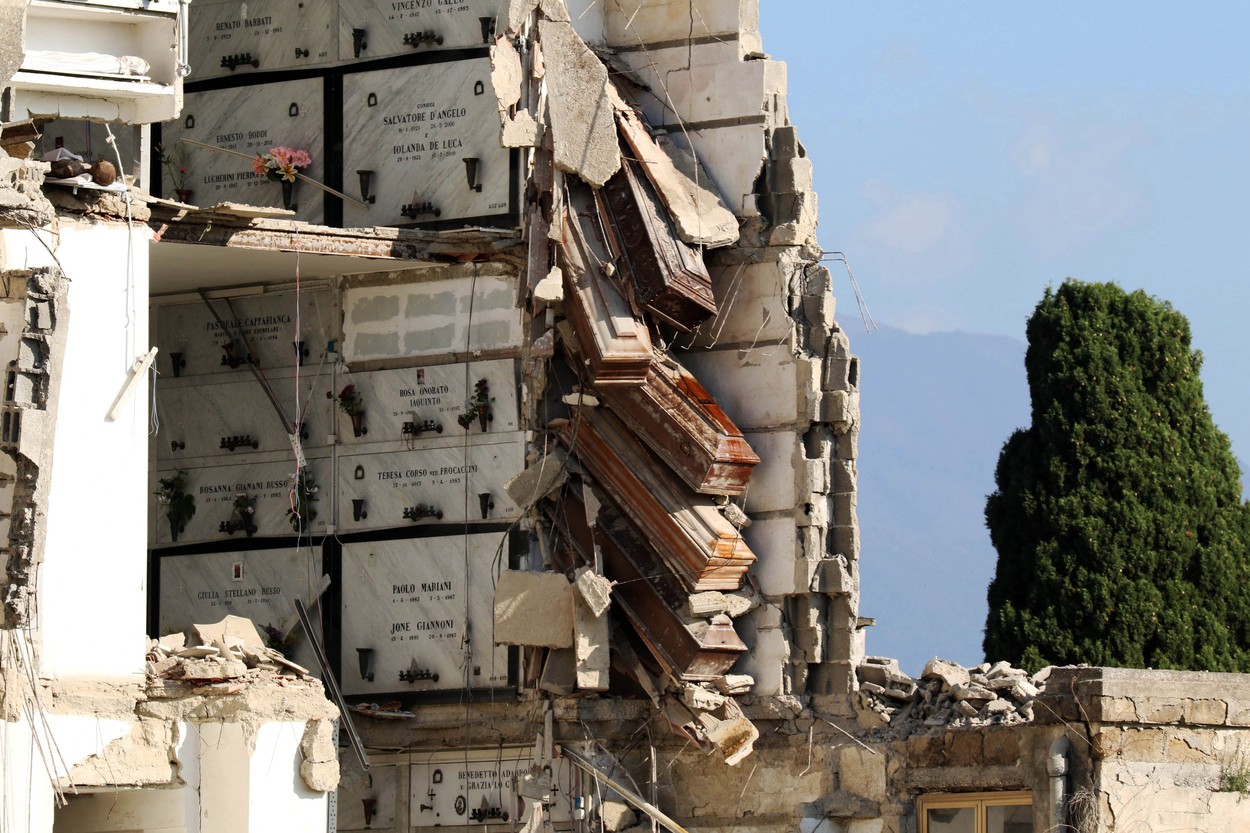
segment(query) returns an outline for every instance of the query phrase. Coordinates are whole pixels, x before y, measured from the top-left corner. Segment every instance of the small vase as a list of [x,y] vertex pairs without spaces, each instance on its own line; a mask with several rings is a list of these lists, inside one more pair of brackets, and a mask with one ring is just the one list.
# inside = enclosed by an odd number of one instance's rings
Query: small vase
[[177,543],[180,532],[180,524],[171,518],[169,522],[170,526],[171,541]]
[[367,433],[367,429],[364,425],[364,411],[360,411],[350,414],[354,436],[359,437]]
[[193,191],[191,189],[179,188],[174,190],[180,203],[190,204]]
[[281,184],[282,191],[283,207],[288,210],[296,210],[297,204],[293,202],[293,195],[295,184],[296,183],[282,179]]
[[490,417],[490,413],[488,407],[481,407],[478,412],[478,421],[482,432],[487,432],[487,423]]

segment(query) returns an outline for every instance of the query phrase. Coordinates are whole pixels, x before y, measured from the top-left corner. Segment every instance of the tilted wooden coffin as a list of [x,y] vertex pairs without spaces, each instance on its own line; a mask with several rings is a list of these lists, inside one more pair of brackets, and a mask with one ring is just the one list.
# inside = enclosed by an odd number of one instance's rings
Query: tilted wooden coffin
[[710,278],[699,249],[680,240],[666,209],[661,204],[650,181],[638,171],[637,163],[624,159],[620,170],[595,194],[607,221],[607,242],[615,261],[631,283],[639,305],[677,329],[688,333],[717,312]]
[[695,377],[673,360],[657,356],[651,366],[644,386],[606,388],[599,392],[601,398],[642,440],[697,493],[718,495],[741,495],[745,490],[752,470],[760,461],[737,427]]
[[623,423],[604,408],[575,408],[573,420],[555,422],[561,443],[579,458],[597,483],[616,500],[624,515],[633,523],[689,591],[737,590],[755,556],[739,532],[715,507],[711,499],[691,491],[648,451]]
[[592,199],[577,189],[570,189],[570,202],[562,221],[560,265],[564,276],[566,317],[572,322],[588,379],[597,386],[644,384],[652,358],[652,343],[646,325],[636,317],[626,300],[603,272],[600,264],[609,262],[610,258],[589,219],[594,210]]
[[608,503],[601,505],[593,531],[587,523],[585,505],[574,495],[566,492],[558,503],[548,504],[548,515],[567,538],[581,565],[593,563],[593,544],[597,543],[603,560],[604,575],[615,583],[612,592],[614,606],[621,610],[650,652],[668,673],[689,681],[710,680],[725,674],[747,648],[730,624],[688,620],[682,613],[688,608],[688,595],[640,534]]

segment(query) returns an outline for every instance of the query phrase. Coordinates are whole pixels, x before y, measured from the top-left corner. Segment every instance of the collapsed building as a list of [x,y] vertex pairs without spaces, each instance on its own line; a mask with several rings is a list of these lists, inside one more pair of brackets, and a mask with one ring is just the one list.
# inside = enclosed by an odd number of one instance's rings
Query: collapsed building
[[1223,779],[1240,761],[1249,695],[1242,677],[1061,668],[1035,679],[1001,664],[971,670],[934,661],[917,681],[866,651],[859,608],[856,497],[859,365],[835,316],[834,284],[816,240],[811,164],[786,114],[785,67],[762,51],[755,4],[656,0],[452,0],[404,2],[36,2],[9,11],[26,47],[7,57],[0,351],[8,368],[0,438],[10,499],[5,572],[4,813],[13,830],[408,830],[425,828],[878,831],[1113,829],[1137,822],[1219,830],[1250,813]]

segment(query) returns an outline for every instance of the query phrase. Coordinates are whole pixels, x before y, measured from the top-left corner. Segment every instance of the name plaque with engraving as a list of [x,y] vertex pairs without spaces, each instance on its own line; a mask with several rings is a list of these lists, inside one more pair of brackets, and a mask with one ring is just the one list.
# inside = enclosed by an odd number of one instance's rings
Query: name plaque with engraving
[[[342,560],[342,636],[341,645],[342,691],[349,696],[389,692],[421,692],[475,688],[499,688],[509,684],[507,648],[492,645],[493,610],[492,579],[506,562],[507,538],[503,533],[344,544]],[[504,555],[497,561],[502,546]]]
[[481,58],[351,74],[344,76],[344,180],[349,196],[363,196],[355,191],[357,179],[367,175],[372,206],[368,212],[350,204],[344,204],[344,222],[347,227],[382,225],[419,225],[469,219],[482,224],[512,215],[511,152],[500,146],[498,107],[492,86],[490,59]]
[[208,3],[197,0],[191,10],[189,51],[193,80],[285,69],[294,69],[331,63],[336,59],[335,28],[336,3],[326,0],[305,0],[296,4],[285,0],[230,0],[218,3]]
[[390,56],[457,48],[483,47],[493,43],[499,6],[498,0],[341,0],[340,10],[339,51],[343,60],[369,60]]
[[[468,827],[472,825],[506,825],[519,823],[523,826],[531,814],[527,801],[519,819],[514,817],[521,803],[515,783],[526,777],[533,764],[533,747],[472,750],[411,758],[409,827]],[[562,766],[547,775],[552,780],[547,818],[558,824],[571,821],[570,796],[574,794],[574,767]]]
[[512,432],[482,444],[427,447],[409,452],[382,447],[377,453],[346,455],[339,458],[340,530],[349,531],[417,525],[480,523],[512,521],[521,511],[504,490],[503,486],[524,468],[524,433]]
[[338,397],[350,385],[365,412],[360,427],[368,430],[358,434],[345,413],[339,413],[338,420],[343,443],[351,445],[403,440],[409,445],[477,444],[518,429],[517,381],[515,361],[505,360],[463,363],[343,374],[338,377]]
[[[276,146],[305,150],[311,155],[311,165],[301,172],[309,178],[324,182],[324,136],[322,79],[314,78],[187,94],[180,118],[162,125],[162,142],[171,148],[180,137],[253,156],[265,153]],[[195,204],[208,207],[225,201],[283,209],[282,185],[254,172],[252,164],[246,159],[184,144],[187,153],[188,183]],[[292,192],[292,208],[301,220],[319,224],[323,218],[323,191],[298,180]]]
[[[183,544],[207,541],[246,540],[252,537],[295,536],[297,532],[289,511],[293,507],[294,463],[288,459],[277,462],[257,462],[184,469],[184,492],[193,499],[194,513],[176,533],[167,505],[162,503],[159,495],[161,479],[172,479],[177,472],[173,467],[161,469],[154,473],[151,483],[152,496],[149,517],[156,527],[149,539],[157,545]],[[329,459],[309,457],[307,461],[312,486],[319,488],[306,502],[305,534],[323,535],[332,512],[327,492],[320,489],[320,485],[328,483],[331,471]]]
[[337,330],[337,314],[333,294],[323,290],[301,292],[298,305],[294,292],[265,293],[211,301],[212,309],[203,301],[153,306],[152,339],[160,348],[156,361],[163,380],[208,374],[247,374],[245,363],[249,347],[253,360],[268,373],[275,368],[293,368],[299,363],[311,368],[316,367]]
[[319,550],[315,555],[308,550],[277,549],[189,555],[168,556],[158,559],[159,588],[158,625],[160,634],[189,630],[191,625],[216,623],[229,614],[251,619],[263,639],[268,636],[267,643],[306,668],[314,658],[299,627],[291,628],[296,616],[294,601],[298,597],[309,603],[315,598],[322,574]]
[[[253,453],[292,453],[289,435],[295,426],[285,424],[258,381],[245,371],[237,380],[218,380],[189,379],[190,385],[164,381],[157,389],[157,410],[161,432],[155,443],[156,457],[160,465],[186,466],[209,463],[196,458],[209,457],[227,458],[210,461],[215,465]],[[325,445],[328,431],[332,429],[327,414],[329,405],[322,400],[309,400],[317,388],[312,379],[301,380],[297,399],[295,377],[266,378],[274,397],[283,405],[289,419],[300,423],[301,446],[306,450]]]

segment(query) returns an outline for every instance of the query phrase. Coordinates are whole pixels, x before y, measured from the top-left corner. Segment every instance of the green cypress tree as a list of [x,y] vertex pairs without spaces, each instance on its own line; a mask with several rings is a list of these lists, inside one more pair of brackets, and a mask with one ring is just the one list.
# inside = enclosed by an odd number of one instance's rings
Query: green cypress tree
[[1227,436],[1215,427],[1205,402],[1199,375],[1201,355],[1192,349],[1188,320],[1167,303],[1111,284],[1067,281],[1056,290],[1048,289],[1028,322],[1026,363],[1033,425],[1015,432],[1004,445],[996,470],[996,491],[987,498],[986,521],[999,560],[991,586],[983,646],[989,659],[1008,659],[1032,671],[1052,663],[1250,672],[1250,507],[1242,500],[1239,469]]

